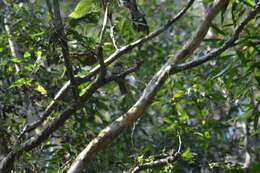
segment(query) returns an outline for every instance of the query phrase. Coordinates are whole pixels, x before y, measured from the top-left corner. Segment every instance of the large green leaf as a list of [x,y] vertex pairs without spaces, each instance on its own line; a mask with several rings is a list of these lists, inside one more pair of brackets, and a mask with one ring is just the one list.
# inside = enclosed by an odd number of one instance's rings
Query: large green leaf
[[83,0],[79,2],[73,12],[69,14],[69,18],[70,17],[75,19],[80,18],[87,14],[95,12],[99,12],[100,9],[99,8],[96,4],[94,0]]

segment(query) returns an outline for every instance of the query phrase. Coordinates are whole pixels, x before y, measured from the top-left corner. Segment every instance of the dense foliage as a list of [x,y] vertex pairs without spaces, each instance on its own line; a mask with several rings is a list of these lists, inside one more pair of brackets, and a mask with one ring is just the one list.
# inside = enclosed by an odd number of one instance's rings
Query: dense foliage
[[[116,79],[103,84],[86,98],[86,103],[75,99],[75,89],[78,97],[83,97],[92,91],[91,86],[102,74],[96,74],[87,80],[82,80],[98,64],[97,60],[91,65],[83,65],[76,54],[96,53],[96,45],[100,43],[100,38],[105,12],[104,4],[93,0],[71,1],[64,0],[59,2],[63,25],[57,26],[57,15],[55,19],[55,2],[49,1],[7,1],[0,2],[0,136],[0,161],[13,151],[21,148],[48,127],[63,113],[75,104],[79,105],[67,121],[39,144],[32,145],[19,152],[11,169],[15,172],[63,172],[68,170],[80,152],[106,127],[129,110],[142,95],[153,75],[157,73],[166,61],[180,51],[200,24],[206,13],[214,4],[213,0],[195,1],[186,14],[160,35],[122,54],[119,58],[123,63],[125,69],[139,67],[125,77],[128,93],[124,95],[120,94]],[[148,101],[150,105],[138,120],[122,133],[97,155],[86,167],[86,172],[122,172],[146,163],[150,163],[161,158],[178,154],[178,158],[166,165],[155,168],[144,169],[143,172],[260,172],[259,118],[260,114],[260,16],[259,13],[247,23],[236,42],[220,55],[203,64],[173,75],[169,74],[168,78],[157,92],[156,96]],[[251,0],[230,0],[212,22],[206,36],[198,47],[186,61],[197,60],[223,45],[233,34],[236,28],[256,6],[256,2]],[[114,0],[109,7],[112,20],[108,19],[102,40],[103,54],[104,60],[116,51],[116,46],[121,47],[146,36],[148,32],[138,32],[133,23],[131,14],[122,1]],[[138,1],[138,8],[148,24],[150,33],[157,30],[187,5],[188,1],[160,0]],[[43,122],[32,131],[20,135],[26,125],[39,120],[60,89],[71,79],[65,57],[69,49],[69,60],[75,80],[64,93],[61,99],[55,99],[55,106]],[[106,76],[110,76],[113,64],[106,67]],[[45,2],[51,2],[54,10],[47,6]],[[112,41],[114,37],[116,45]]]

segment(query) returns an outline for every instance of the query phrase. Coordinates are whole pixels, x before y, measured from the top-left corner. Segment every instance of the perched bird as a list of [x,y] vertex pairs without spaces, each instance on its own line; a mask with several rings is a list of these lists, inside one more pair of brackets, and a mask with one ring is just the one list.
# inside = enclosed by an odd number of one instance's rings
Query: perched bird
[[90,66],[95,64],[98,61],[97,54],[96,50],[92,49],[94,50],[89,50],[83,53],[70,53],[70,57],[73,59],[75,59],[79,60],[81,64]]
[[[122,61],[117,61],[113,66],[112,71],[112,75],[118,75],[123,72],[124,72],[124,65]],[[120,93],[123,95],[127,94],[128,92],[126,85],[126,82],[124,77],[120,78],[119,77],[116,81],[119,87]]]

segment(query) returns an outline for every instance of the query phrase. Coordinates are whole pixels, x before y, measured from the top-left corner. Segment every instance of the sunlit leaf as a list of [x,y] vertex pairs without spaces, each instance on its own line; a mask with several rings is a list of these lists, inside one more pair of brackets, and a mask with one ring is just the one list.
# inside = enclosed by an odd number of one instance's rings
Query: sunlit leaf
[[22,60],[14,57],[9,60],[12,62],[17,63],[21,63],[22,61]]
[[27,52],[24,53],[24,58],[26,59],[31,57],[31,53]]
[[186,151],[184,153],[183,152],[181,156],[184,158],[188,158],[186,159],[192,160],[194,158],[194,154],[190,151],[190,148],[186,149]]
[[185,91],[181,90],[177,90],[175,93],[175,94],[172,98],[173,101],[176,100],[176,99],[181,97],[185,95]]
[[80,18],[89,13],[94,12],[98,12],[99,10],[99,9],[94,0],[83,0],[79,2],[73,12],[69,14],[69,17],[77,19],[78,18]]
[[21,78],[17,80],[8,88],[12,88],[17,86],[18,87],[25,85],[30,85],[32,83],[33,79],[31,78]]
[[47,92],[47,91],[42,85],[38,84],[37,84],[35,88],[35,90],[41,93],[42,94],[46,94]]

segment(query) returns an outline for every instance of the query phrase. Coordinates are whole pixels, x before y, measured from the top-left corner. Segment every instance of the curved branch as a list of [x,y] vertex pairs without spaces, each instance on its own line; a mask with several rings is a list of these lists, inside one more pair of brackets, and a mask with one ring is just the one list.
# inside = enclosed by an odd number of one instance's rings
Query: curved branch
[[[12,56],[18,58],[18,59],[22,59],[23,57],[20,51],[20,48],[13,36],[12,34],[13,30],[11,25],[10,27],[10,23],[11,17],[10,15],[5,15],[3,21],[5,30],[8,36],[8,41],[11,53]],[[16,64],[15,63],[15,67],[17,74],[20,70],[20,67]]]
[[[184,8],[177,14],[171,19],[162,27],[156,31],[153,32],[127,45],[122,47],[117,50],[112,54],[105,60],[105,64],[106,66],[110,64],[116,60],[118,58],[124,54],[128,53],[130,51],[134,48],[138,46],[139,46],[145,42],[150,40],[156,37],[165,31],[174,23],[183,16],[186,12],[191,6],[193,4],[194,0],[190,0],[186,7]],[[90,80],[90,78],[97,74],[100,68],[100,66],[98,65],[90,71],[82,80],[82,82],[84,82],[88,80]]]
[[174,64],[178,64],[184,62],[188,57],[192,55],[192,54],[201,42],[207,33],[210,27],[211,23],[211,22],[216,16],[221,9],[225,8],[229,1],[225,0],[221,1],[216,1],[214,5],[209,9],[208,9],[207,13],[204,17],[201,23],[198,28],[193,35],[187,42],[184,46],[184,48],[175,55],[177,56],[170,61],[174,63]]
[[[106,66],[110,64],[122,55],[127,53],[133,49],[134,48],[142,44],[147,41],[151,40],[165,31],[174,23],[185,14],[188,9],[190,8],[194,1],[195,0],[190,0],[186,7],[184,8],[177,14],[171,19],[162,27],[156,31],[153,32],[146,36],[118,49],[105,60],[104,62]],[[58,105],[57,100],[61,100],[65,94],[65,93],[70,86],[71,86],[71,82],[69,81],[68,80],[55,96],[54,100],[50,103],[45,111],[42,115],[40,119],[36,122],[35,123],[26,125],[23,130],[19,136],[23,136],[26,132],[29,132],[33,130],[39,126],[42,122],[46,120],[46,119],[51,113],[55,108]],[[84,82],[89,80],[98,73],[100,69],[100,65],[98,65],[90,71],[78,84],[79,85]]]
[[156,168],[168,165],[170,163],[172,163],[180,159],[181,154],[180,152],[182,143],[180,135],[178,134],[179,143],[178,150],[175,154],[164,154],[166,153],[159,154],[159,159],[157,159],[154,161],[147,163],[142,164],[135,167],[129,172],[133,173],[137,173],[141,171],[141,170],[150,169]]
[[141,171],[142,170],[149,169],[149,168],[151,169],[160,167],[168,165],[170,163],[172,163],[180,159],[180,153],[176,152],[178,153],[173,154],[175,155],[168,156],[165,158],[154,161],[153,162],[145,163],[141,165],[135,167],[131,172],[132,173],[137,173]]
[[55,96],[54,98],[47,107],[45,111],[41,114],[39,120],[36,121],[30,124],[25,125],[23,129],[20,134],[19,133],[18,140],[19,140],[23,137],[26,132],[29,132],[40,126],[47,118],[52,112],[55,109],[59,102],[58,101],[61,97],[65,96],[66,92],[65,92],[68,87],[70,83],[70,82],[64,85]]
[[[78,156],[68,171],[68,173],[77,173],[81,172],[86,165],[92,160],[94,159],[98,152],[107,147],[118,135],[122,133],[122,131],[132,125],[142,114],[151,103],[155,95],[159,89],[163,84],[168,77],[170,72],[174,66],[172,64],[174,57],[169,59],[153,77],[148,84],[139,100],[123,115],[113,122],[107,127],[101,131],[99,135],[90,142],[87,146]],[[208,25],[215,18],[211,16],[216,16],[222,8],[224,8],[229,0],[219,0],[212,8],[206,16],[206,20],[207,19],[211,21],[207,21],[203,20],[200,26],[191,39],[196,39],[196,36],[200,38],[193,47],[198,47],[203,38],[207,32],[201,30],[208,30]],[[186,47],[190,45],[188,45],[180,51],[179,56],[176,57],[177,59],[182,58],[181,56],[187,55],[185,52],[187,51]],[[193,41],[189,41],[190,44],[194,43]],[[201,37],[201,33],[205,34]]]
[[141,64],[139,63],[134,67],[130,68],[127,70],[118,75],[106,78],[103,80],[96,79],[88,88],[87,92],[84,96],[80,97],[76,103],[75,102],[57,117],[52,123],[42,130],[40,134],[29,139],[20,145],[17,144],[17,145],[12,148],[16,148],[15,149],[8,153],[8,155],[1,160],[0,166],[0,173],[2,173],[1,171],[6,169],[10,167],[10,165],[14,162],[14,158],[18,158],[21,154],[21,153],[25,151],[29,151],[38,146],[45,140],[55,131],[64,124],[66,120],[70,118],[75,112],[84,106],[84,105],[98,89],[106,84],[119,78],[135,71],[136,71]]
[[105,9],[105,11],[104,15],[102,28],[100,32],[100,35],[99,42],[96,48],[97,53],[97,57],[99,61],[100,69],[100,74],[99,79],[102,80],[105,76],[106,72],[106,68],[103,57],[103,50],[102,46],[104,34],[107,26],[108,16],[110,4],[110,2],[106,2],[104,5]]
[[55,119],[52,123],[42,130],[40,134],[29,139],[20,145],[17,145],[13,147],[14,149],[10,152],[8,154],[1,162],[0,165],[0,173],[8,168],[13,163],[15,158],[19,158],[22,152],[27,151],[29,151],[38,146],[45,140],[55,131],[64,124],[66,120],[70,118],[72,114],[73,114],[84,105],[86,101],[88,101],[91,97],[96,91],[99,88],[107,83],[108,81],[95,80],[92,84],[91,83],[86,94],[78,99],[78,102],[75,102],[70,106]]
[[239,39],[239,36],[240,34],[251,19],[255,17],[260,11],[260,1],[256,6],[254,10],[250,12],[246,18],[245,18],[241,24],[237,26],[232,37],[225,42],[221,47],[210,52],[206,55],[202,57],[199,59],[195,60],[182,64],[176,65],[176,67],[172,70],[182,71],[186,70],[204,63],[219,55],[224,51],[233,45],[234,45],[235,41]]

